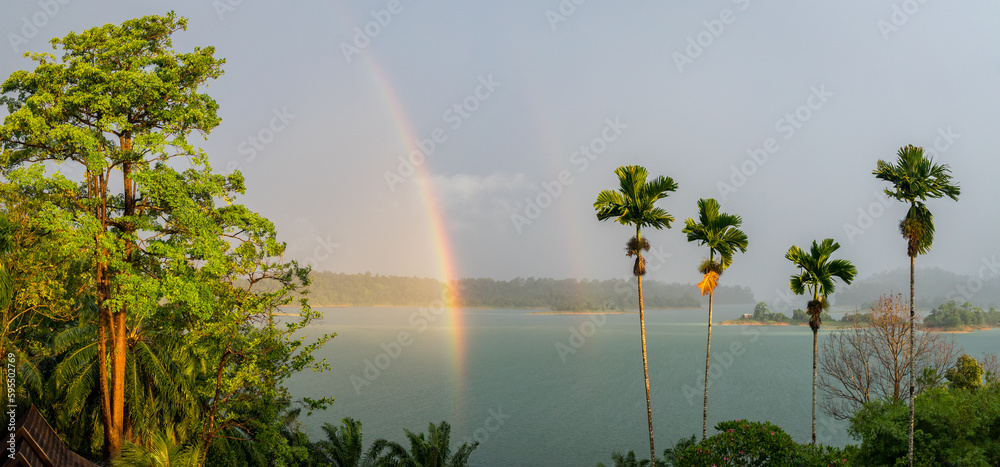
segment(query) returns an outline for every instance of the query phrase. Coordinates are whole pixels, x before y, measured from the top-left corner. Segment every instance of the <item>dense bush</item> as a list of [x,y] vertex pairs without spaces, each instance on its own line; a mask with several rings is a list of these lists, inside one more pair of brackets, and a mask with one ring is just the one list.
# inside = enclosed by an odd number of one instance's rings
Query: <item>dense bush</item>
[[741,420],[719,422],[716,426],[718,433],[697,444],[688,447],[678,455],[674,465],[682,466],[821,466],[842,465],[848,462],[854,451],[852,445],[843,450],[838,448],[797,444],[792,438],[779,427],[768,422],[754,422]]
[[[938,388],[932,389],[917,397],[915,403],[914,465],[925,466],[977,466],[1000,465],[1000,385],[992,384],[975,390]],[[862,441],[856,465],[877,466],[905,465],[907,460],[909,408],[904,401],[890,402],[876,401],[864,405],[852,418],[849,433]]]

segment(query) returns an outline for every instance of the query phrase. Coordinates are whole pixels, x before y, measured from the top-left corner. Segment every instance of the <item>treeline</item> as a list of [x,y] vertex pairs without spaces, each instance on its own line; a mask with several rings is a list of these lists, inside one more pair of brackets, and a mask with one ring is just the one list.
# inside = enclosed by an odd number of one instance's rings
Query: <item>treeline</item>
[[967,302],[958,306],[953,300],[935,309],[923,320],[923,324],[928,327],[939,328],[967,328],[1000,327],[1000,311],[991,307],[988,311],[984,311],[979,307],[973,306]]
[[[326,272],[315,272],[311,274],[310,303],[314,306],[426,306],[433,301],[440,299],[444,288],[450,284],[460,297],[462,306],[472,306],[506,308],[544,308],[562,311],[587,310],[617,310],[634,308],[636,301],[635,282],[625,280],[589,280],[538,278],[517,278],[507,281],[485,278],[456,280],[449,284],[433,279],[425,278],[360,274],[350,274]],[[644,301],[648,308],[677,308],[700,307],[704,301],[693,284],[665,283],[647,279],[644,283]],[[753,292],[747,287],[721,286],[716,289],[715,302],[719,304],[742,304],[754,302]]]

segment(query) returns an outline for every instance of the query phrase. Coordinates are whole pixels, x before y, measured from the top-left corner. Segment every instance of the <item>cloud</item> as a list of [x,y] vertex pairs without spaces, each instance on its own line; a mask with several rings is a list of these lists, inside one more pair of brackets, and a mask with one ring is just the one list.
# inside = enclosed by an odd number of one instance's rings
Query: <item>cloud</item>
[[511,174],[495,173],[484,176],[468,174],[434,175],[431,180],[431,184],[447,220],[449,227],[457,231],[472,231],[483,228],[493,229],[510,229],[509,214],[517,209],[509,200],[523,198],[526,194],[537,191],[538,187],[534,182],[530,182],[523,173]]

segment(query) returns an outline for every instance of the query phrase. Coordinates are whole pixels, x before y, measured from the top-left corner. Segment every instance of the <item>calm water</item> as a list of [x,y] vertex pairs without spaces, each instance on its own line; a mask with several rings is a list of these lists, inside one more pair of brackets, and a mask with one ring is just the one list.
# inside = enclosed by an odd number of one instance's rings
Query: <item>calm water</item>
[[[609,463],[612,450],[648,452],[647,422],[637,314],[609,315],[533,315],[530,310],[460,310],[462,350],[456,354],[456,331],[449,311],[422,328],[418,308],[326,308],[326,318],[311,331],[339,333],[319,354],[333,366],[332,372],[299,375],[288,384],[294,396],[332,396],[337,399],[330,410],[303,419],[306,431],[314,440],[322,437],[321,425],[349,416],[362,421],[366,447],[378,437],[406,444],[403,428],[423,433],[430,422],[448,421],[451,425],[453,446],[476,438],[481,444],[470,459],[475,466],[524,466],[543,465],[594,466],[598,462]],[[809,441],[811,417],[811,333],[808,327],[713,326],[713,375],[709,393],[709,425],[728,419],[768,420],[780,425],[799,442]],[[701,432],[705,346],[707,310],[653,310],[646,313],[646,328],[655,440],[658,454],[677,440]],[[955,335],[959,344],[971,355],[997,351],[1000,330]],[[834,446],[854,442],[846,433],[846,423],[828,419],[819,410],[818,441]],[[716,306],[714,321],[730,319],[753,311],[751,306]]]

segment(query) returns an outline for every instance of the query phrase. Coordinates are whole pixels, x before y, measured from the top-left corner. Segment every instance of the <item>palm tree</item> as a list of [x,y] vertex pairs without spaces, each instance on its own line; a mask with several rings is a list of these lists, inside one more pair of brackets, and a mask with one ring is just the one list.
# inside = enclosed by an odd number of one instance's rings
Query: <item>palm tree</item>
[[377,446],[383,445],[384,441],[375,443],[367,454],[363,456],[362,431],[362,423],[350,417],[346,417],[341,420],[343,426],[337,427],[329,423],[325,423],[322,428],[326,434],[327,440],[318,443],[322,452],[335,467],[369,467],[375,465]]
[[857,273],[855,266],[848,260],[837,259],[831,260],[831,255],[841,246],[829,237],[819,244],[814,240],[808,254],[797,246],[792,246],[784,256],[799,268],[799,273],[791,276],[790,287],[793,293],[800,295],[809,292],[813,298],[807,303],[807,312],[810,316],[809,323],[813,333],[812,429],[812,445],[816,444],[816,404],[817,360],[817,336],[821,323],[821,313],[830,306],[827,297],[835,291],[834,278],[838,278],[848,285],[852,282]]
[[[612,455],[612,460],[613,462],[612,467],[647,467],[651,464],[649,460],[637,460],[634,451],[629,451],[627,455],[623,455],[621,452],[615,451]],[[602,463],[598,463],[596,467],[608,467]]]
[[[730,266],[735,251],[745,252],[748,245],[747,235],[739,229],[742,222],[740,216],[719,212],[720,206],[716,199],[698,199],[699,223],[690,218],[686,219],[686,225],[682,232],[686,233],[688,242],[699,242],[699,245],[707,245],[710,250],[709,257],[700,264],[699,270],[705,277],[699,285],[702,295],[709,295],[709,305],[703,414],[703,440],[707,438],[708,381],[709,374],[713,305],[714,289],[722,272]],[[717,252],[720,260],[714,259]]]
[[[149,320],[130,319],[126,335],[128,339],[126,350],[126,404],[125,431],[129,442],[147,446],[161,430],[165,422],[172,428],[166,435],[184,442],[194,435],[200,418],[193,387],[195,375],[204,373],[203,363],[193,356],[192,350],[181,345],[178,337],[153,329]],[[100,426],[98,393],[96,385],[99,380],[95,321],[97,313],[96,304],[91,300],[83,303],[78,324],[59,333],[53,341],[53,352],[61,357],[55,366],[50,383],[60,408],[55,424],[64,428],[70,445],[99,444],[103,439],[93,439],[102,436],[93,429]]]
[[638,285],[639,311],[643,361],[649,429],[651,460],[656,458],[653,437],[653,430],[646,348],[642,287],[642,277],[646,271],[644,258],[640,252],[649,250],[649,243],[641,235],[641,227],[669,228],[673,217],[666,211],[653,205],[658,200],[664,198],[677,189],[677,184],[669,177],[660,176],[647,182],[648,171],[642,166],[625,165],[615,170],[620,182],[620,191],[604,190],[600,192],[594,205],[598,220],[602,221],[613,218],[623,225],[636,227],[636,235],[628,241],[626,249],[627,257],[636,256],[633,273],[637,278]]
[[202,454],[197,442],[185,447],[178,444],[176,439],[170,433],[174,431],[169,429],[164,433],[155,433],[151,436],[149,448],[127,441],[123,447],[122,457],[112,462],[113,467],[160,467],[164,466],[191,467],[197,467],[201,465]]
[[909,210],[899,225],[900,232],[907,241],[907,254],[910,259],[910,294],[909,381],[909,402],[910,408],[908,462],[911,467],[913,463],[913,442],[914,420],[913,404],[914,392],[914,309],[915,288],[914,283],[915,256],[928,253],[933,241],[934,228],[932,215],[924,203],[929,198],[939,198],[947,196],[956,202],[961,191],[958,184],[952,184],[949,165],[934,164],[932,160],[924,156],[922,148],[909,145],[898,150],[896,164],[891,164],[880,159],[873,173],[878,179],[893,183],[893,189],[886,189],[885,193],[892,198],[909,204]]
[[370,454],[377,455],[384,450],[388,451],[386,455],[377,458],[377,465],[392,465],[402,467],[467,467],[470,455],[478,446],[478,441],[472,444],[464,443],[452,454],[450,446],[450,425],[443,420],[439,425],[429,424],[427,435],[423,433],[416,434],[404,429],[410,444],[410,450],[405,449],[401,444],[380,439],[373,444],[370,450]]

